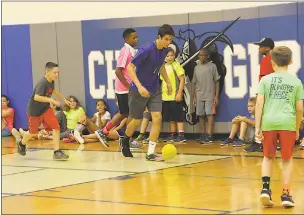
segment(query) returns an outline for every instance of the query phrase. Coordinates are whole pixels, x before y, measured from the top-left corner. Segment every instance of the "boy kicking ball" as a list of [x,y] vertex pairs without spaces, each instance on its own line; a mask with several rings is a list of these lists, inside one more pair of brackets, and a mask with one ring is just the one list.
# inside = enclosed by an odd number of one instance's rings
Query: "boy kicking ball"
[[58,78],[59,71],[58,64],[48,62],[45,67],[45,76],[38,82],[28,103],[27,110],[29,131],[25,133],[22,138],[19,132],[14,134],[16,138],[16,142],[19,154],[25,157],[26,153],[26,145],[30,139],[38,134],[38,129],[41,123],[42,123],[47,131],[52,131],[53,139],[55,145],[54,149],[53,158],[55,160],[66,160],[70,157],[64,153],[59,147],[60,137],[60,127],[54,112],[50,106],[50,103],[56,106],[60,106],[60,102],[52,98],[51,97],[53,93],[67,104],[69,105],[71,103],[63,97],[59,92],[54,89],[55,82]]
[[271,52],[271,61],[275,72],[262,78],[259,84],[256,108],[256,137],[261,140],[262,140],[264,156],[262,164],[262,189],[260,199],[263,205],[267,207],[271,207],[274,205],[271,196],[270,182],[273,164],[276,152],[276,145],[278,139],[279,141],[281,149],[283,188],[281,197],[282,205],[285,207],[291,207],[295,206],[290,190],[290,186],[292,171],[292,154],[295,142],[299,137],[299,130],[303,114],[303,101],[304,97],[303,86],[300,80],[295,76],[287,72],[289,66],[292,62],[292,51],[287,47],[282,46],[274,48]]

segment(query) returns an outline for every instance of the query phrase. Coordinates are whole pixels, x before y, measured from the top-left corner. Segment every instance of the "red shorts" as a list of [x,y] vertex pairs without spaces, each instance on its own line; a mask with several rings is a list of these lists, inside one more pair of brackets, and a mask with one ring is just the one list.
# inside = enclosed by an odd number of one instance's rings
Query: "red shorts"
[[296,132],[294,131],[280,130],[276,131],[263,131],[264,140],[262,142],[263,146],[263,150],[264,156],[272,158],[274,158],[276,154],[276,147],[277,141],[278,139],[280,144],[281,150],[281,155],[282,159],[288,159],[292,157],[293,150],[296,139]]
[[42,122],[43,125],[45,130],[50,131],[54,130],[52,129],[59,130],[60,130],[60,127],[57,119],[54,112],[51,108],[50,108],[41,115],[36,117],[28,115],[28,119],[29,131],[31,134],[37,134],[39,128]]

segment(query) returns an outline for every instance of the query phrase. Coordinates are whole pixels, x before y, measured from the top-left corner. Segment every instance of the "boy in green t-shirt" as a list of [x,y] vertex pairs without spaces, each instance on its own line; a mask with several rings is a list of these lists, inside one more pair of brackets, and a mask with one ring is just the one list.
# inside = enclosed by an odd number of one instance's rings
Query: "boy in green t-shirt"
[[276,145],[278,139],[281,147],[282,166],[283,190],[281,198],[283,207],[294,207],[294,202],[290,193],[290,185],[292,170],[292,153],[295,142],[299,137],[299,130],[303,113],[303,101],[304,97],[303,86],[300,80],[295,76],[287,72],[289,66],[292,62],[292,51],[287,47],[281,46],[273,49],[271,52],[272,65],[275,72],[264,77],[259,84],[256,108],[256,137],[261,140],[262,140],[264,156],[262,166],[262,181],[263,187],[260,198],[263,205],[270,207],[274,205],[271,196],[270,183],[270,179],[272,171],[273,161],[276,154]]

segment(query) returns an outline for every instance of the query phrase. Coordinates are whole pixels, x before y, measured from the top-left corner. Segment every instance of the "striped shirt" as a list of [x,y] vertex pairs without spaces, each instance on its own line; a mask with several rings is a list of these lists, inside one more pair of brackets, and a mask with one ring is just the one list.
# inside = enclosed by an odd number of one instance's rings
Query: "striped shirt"
[[[127,82],[130,83],[131,81],[127,69],[128,64],[130,63],[132,59],[135,54],[136,50],[128,44],[126,42],[123,47],[120,51],[119,56],[117,62],[117,68],[122,68],[122,72]],[[129,89],[124,86],[124,85],[116,76],[115,79],[115,92],[118,94],[124,94],[129,92]]]

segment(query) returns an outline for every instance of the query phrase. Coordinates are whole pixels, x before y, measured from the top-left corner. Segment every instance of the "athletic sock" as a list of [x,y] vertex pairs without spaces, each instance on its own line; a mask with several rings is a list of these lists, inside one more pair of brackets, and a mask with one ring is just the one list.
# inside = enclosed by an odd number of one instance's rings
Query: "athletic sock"
[[77,123],[75,130],[79,131],[80,133],[87,127],[83,124],[78,122]]
[[269,190],[270,188],[270,177],[266,176],[262,177],[262,179],[263,189],[265,189]]
[[102,132],[106,135],[108,135],[109,132],[113,127],[114,126],[112,122],[110,122],[112,121],[108,122],[102,130]]
[[179,130],[179,136],[184,136],[184,130]]
[[147,154],[149,155],[154,153],[155,151],[156,143],[152,141],[149,141],[148,151]]

